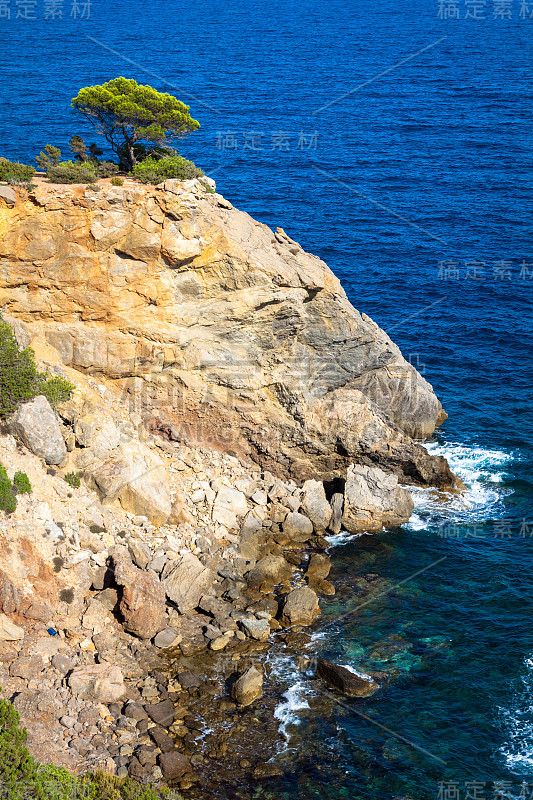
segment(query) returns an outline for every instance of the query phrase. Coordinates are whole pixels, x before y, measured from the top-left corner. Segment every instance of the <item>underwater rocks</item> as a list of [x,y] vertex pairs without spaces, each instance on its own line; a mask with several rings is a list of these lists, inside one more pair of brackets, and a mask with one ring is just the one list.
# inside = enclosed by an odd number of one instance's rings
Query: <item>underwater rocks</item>
[[336,665],[324,659],[319,659],[316,668],[316,676],[345,696],[353,698],[362,698],[370,696],[379,689],[379,685],[369,678],[357,674],[350,669],[342,666]]

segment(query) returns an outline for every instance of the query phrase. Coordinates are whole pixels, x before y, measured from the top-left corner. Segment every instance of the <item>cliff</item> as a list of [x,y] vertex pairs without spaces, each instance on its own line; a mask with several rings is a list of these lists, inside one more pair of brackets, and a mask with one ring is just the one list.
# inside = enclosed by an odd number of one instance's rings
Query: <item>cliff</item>
[[307,253],[279,227],[275,233],[196,181],[171,181],[151,189],[126,180],[126,186],[60,187],[41,184],[32,194],[0,197],[0,303],[24,344],[43,340],[54,350],[58,365],[91,375],[118,390],[126,407],[140,412],[149,429],[175,441],[204,444],[245,457],[283,478],[331,480],[345,475],[350,462],[395,471],[401,482],[449,487],[454,479],[444,459],[431,457],[415,440],[429,436],[447,416],[429,384],[403,357],[399,349],[371,319],[353,308],[334,273],[318,258]]

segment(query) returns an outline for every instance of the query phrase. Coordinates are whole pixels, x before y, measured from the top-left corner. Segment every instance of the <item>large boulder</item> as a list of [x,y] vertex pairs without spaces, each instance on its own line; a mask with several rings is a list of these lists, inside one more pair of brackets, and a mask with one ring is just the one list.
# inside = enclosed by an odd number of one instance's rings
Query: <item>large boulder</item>
[[39,457],[44,459],[47,464],[59,465],[65,458],[67,454],[66,446],[60,428],[58,419],[45,396],[40,395],[31,401],[22,405],[16,413],[11,423],[11,430],[24,444],[29,450]]
[[247,573],[246,580],[250,586],[259,588],[264,583],[275,585],[282,583],[290,578],[295,567],[289,564],[283,556],[268,555],[263,558],[256,564],[254,568]]
[[326,498],[323,482],[315,480],[308,480],[303,484],[303,489],[301,505],[302,512],[312,521],[315,532],[321,534],[326,530],[330,522],[332,515],[332,509]]
[[263,692],[263,674],[253,665],[237,679],[232,687],[232,697],[238,703],[243,706],[249,705],[262,696]]
[[400,525],[408,521],[415,505],[408,491],[398,485],[398,478],[393,473],[386,473],[378,468],[354,464],[349,467],[345,486],[344,505],[342,524],[350,533],[369,532],[379,532],[385,527],[392,527]]
[[312,537],[314,529],[313,524],[308,517],[298,512],[290,512],[285,519],[282,526],[283,533],[285,533],[293,542],[304,542]]
[[170,517],[172,509],[168,479],[163,461],[145,445],[133,440],[119,446],[114,452],[113,457],[88,471],[101,494],[103,501],[111,502],[118,499],[124,509],[138,515],[146,516],[154,525],[163,525]]
[[198,558],[191,553],[187,553],[173,561],[168,562],[163,573],[163,584],[167,597],[177,606],[179,611],[184,614],[196,608],[201,598],[211,587],[215,576],[212,570],[204,566]]
[[319,659],[316,668],[316,676],[322,679],[330,686],[346,696],[364,698],[372,695],[379,689],[379,685],[371,679],[360,675],[349,668],[333,664],[333,663],[323,659]]
[[320,613],[317,595],[315,591],[307,587],[294,589],[287,596],[282,611],[281,622],[285,627],[289,627],[297,625],[310,625],[313,621]]
[[106,663],[93,664],[77,667],[71,672],[68,682],[73,693],[83,699],[105,704],[117,702],[123,698],[126,692],[122,673],[119,667]]
[[143,639],[151,639],[166,627],[167,623],[165,590],[156,574],[138,569],[127,558],[118,556],[114,560],[114,572],[116,584],[122,587],[122,596],[120,602],[120,611],[123,617],[123,626],[125,630],[138,636]]
[[243,516],[247,513],[248,507],[245,494],[237,490],[223,485],[218,492],[213,506],[212,517],[214,521],[223,525],[229,529],[234,529],[237,525],[237,518]]
[[165,781],[170,782],[176,780],[192,770],[190,762],[185,755],[177,750],[162,753],[159,757],[159,764]]

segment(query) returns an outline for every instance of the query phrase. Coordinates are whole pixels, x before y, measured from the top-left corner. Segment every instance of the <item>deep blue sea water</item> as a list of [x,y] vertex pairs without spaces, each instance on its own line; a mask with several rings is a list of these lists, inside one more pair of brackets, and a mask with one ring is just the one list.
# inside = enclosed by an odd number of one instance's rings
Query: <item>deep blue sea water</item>
[[[353,304],[379,322],[433,385],[451,416],[429,446],[445,454],[469,488],[465,500],[438,501],[428,492],[416,492],[416,516],[401,530],[338,544],[333,551],[338,595],[326,604],[310,653],[324,653],[359,670],[383,670],[394,677],[381,693],[365,701],[323,704],[311,679],[278,666],[279,718],[288,742],[280,756],[287,768],[282,780],[252,789],[241,787],[242,797],[310,798],[486,800],[501,797],[533,797],[533,473],[531,380],[533,268],[532,223],[531,45],[533,33],[533,4],[515,0],[391,0],[267,1],[263,2],[95,0],[91,3],[0,1],[0,154],[28,161],[48,142],[64,147],[73,132],[92,140],[89,126],[68,107],[80,87],[123,74],[187,100],[203,128],[182,144],[181,151],[205,169],[232,203],[273,227],[280,225],[307,249],[323,257],[340,278]],[[338,618],[359,602],[354,583],[367,572],[379,574],[389,588],[350,617]]]

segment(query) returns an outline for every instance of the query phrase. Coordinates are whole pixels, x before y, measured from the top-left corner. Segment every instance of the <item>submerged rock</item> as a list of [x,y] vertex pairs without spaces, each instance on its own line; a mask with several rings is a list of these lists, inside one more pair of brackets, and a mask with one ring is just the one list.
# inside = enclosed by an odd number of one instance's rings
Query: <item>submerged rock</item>
[[346,696],[363,698],[372,695],[379,689],[379,685],[372,680],[358,675],[348,668],[334,664],[324,659],[319,659],[316,670],[316,676],[322,679],[330,686]]

